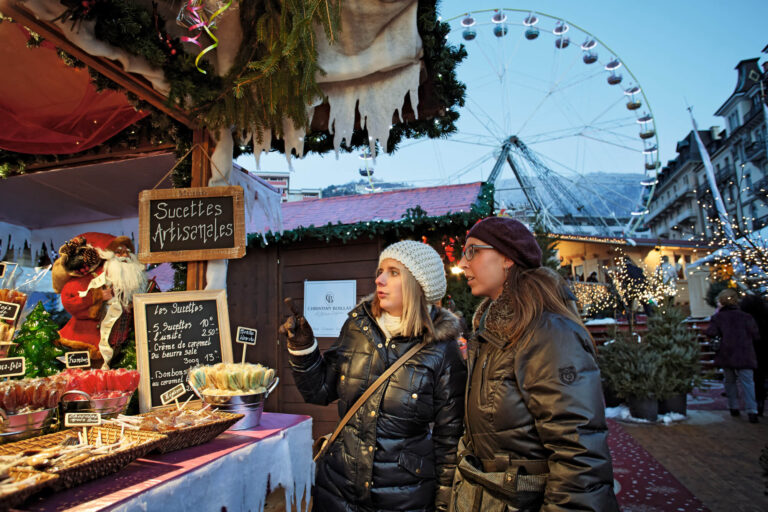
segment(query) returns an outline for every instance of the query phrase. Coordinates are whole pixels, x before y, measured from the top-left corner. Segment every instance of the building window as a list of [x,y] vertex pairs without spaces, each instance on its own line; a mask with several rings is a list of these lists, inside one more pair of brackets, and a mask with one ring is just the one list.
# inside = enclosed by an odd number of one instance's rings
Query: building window
[[728,116],[728,119],[729,131],[733,132],[738,128],[739,124],[738,108]]

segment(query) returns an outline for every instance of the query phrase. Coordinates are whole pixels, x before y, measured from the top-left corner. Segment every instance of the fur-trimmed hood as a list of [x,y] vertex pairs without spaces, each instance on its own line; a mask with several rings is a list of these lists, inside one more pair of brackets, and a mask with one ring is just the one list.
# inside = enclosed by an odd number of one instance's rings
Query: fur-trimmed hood
[[[457,316],[448,310],[432,304],[430,314],[434,328],[434,338],[429,340],[430,342],[455,341],[460,337],[460,322]],[[371,305],[375,294],[370,294],[362,299],[353,310],[353,312],[362,309],[375,322],[371,309]]]
[[509,299],[511,292],[509,287],[505,286],[500,297],[495,300],[487,298],[479,305],[473,317],[472,325],[474,331],[477,331],[483,315],[488,312],[485,321],[485,330],[505,343],[511,341],[512,336],[511,321],[512,317],[511,302]]

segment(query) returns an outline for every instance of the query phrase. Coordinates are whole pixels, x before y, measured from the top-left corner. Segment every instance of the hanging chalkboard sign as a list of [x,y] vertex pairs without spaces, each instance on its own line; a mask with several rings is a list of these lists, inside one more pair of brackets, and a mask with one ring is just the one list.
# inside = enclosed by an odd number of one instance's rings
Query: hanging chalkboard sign
[[226,294],[224,290],[195,291],[141,294],[134,296],[135,326],[138,369],[140,373],[139,403],[142,413],[162,405],[162,394],[183,383],[188,390],[179,400],[184,401],[192,394],[187,382],[187,370],[192,367],[232,361],[232,352]]
[[246,238],[243,188],[238,186],[145,190],[139,194],[139,260],[144,263],[151,263],[241,258],[245,253]]

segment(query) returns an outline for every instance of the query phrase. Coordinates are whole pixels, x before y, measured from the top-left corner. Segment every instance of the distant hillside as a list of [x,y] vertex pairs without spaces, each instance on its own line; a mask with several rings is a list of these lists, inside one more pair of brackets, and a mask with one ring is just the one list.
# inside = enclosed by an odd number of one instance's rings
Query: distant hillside
[[[641,174],[605,173],[590,173],[575,179],[561,178],[564,186],[575,196],[599,215],[604,216],[610,216],[614,215],[619,218],[627,218],[636,206],[642,187],[639,182],[645,177]],[[516,180],[512,179],[497,180],[496,187],[497,191],[496,198],[497,202],[508,208],[521,207],[527,204],[526,199]],[[544,186],[539,180],[535,180],[534,187],[542,199],[553,214],[560,216],[565,214],[552,199]],[[568,209],[573,206],[565,202]],[[575,208],[569,213],[576,214]]]
[[[352,181],[341,185],[330,185],[322,190],[322,198],[328,197],[345,196],[367,193],[366,188],[370,186],[367,179],[361,179],[356,182]],[[397,183],[383,182],[373,179],[373,183],[377,190],[385,191],[389,190],[413,188],[409,183]]]

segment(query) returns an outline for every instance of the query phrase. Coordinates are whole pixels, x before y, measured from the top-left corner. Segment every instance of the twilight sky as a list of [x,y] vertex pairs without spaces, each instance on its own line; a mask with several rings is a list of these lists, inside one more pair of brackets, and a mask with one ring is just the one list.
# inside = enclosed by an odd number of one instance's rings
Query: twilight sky
[[[487,22],[493,12],[476,14],[478,38],[468,48],[469,57],[459,67],[459,79],[468,84],[469,110],[462,111],[461,134],[451,141],[405,141],[394,155],[379,155],[373,176],[388,181],[407,181],[418,187],[482,180],[487,177],[495,159],[494,147],[503,134],[520,135],[544,163],[560,174],[599,172],[643,172],[642,140],[635,138],[639,128],[625,108],[622,90],[635,83],[624,66],[616,70],[626,78],[619,86],[608,86],[603,65],[615,56],[630,70],[646,95],[656,122],[661,163],[675,157],[675,144],[692,128],[685,103],[690,104],[701,128],[725,123],[713,114],[732,92],[736,82],[735,65],[742,59],[767,56],[760,51],[768,44],[764,24],[768,16],[767,0],[737,0],[731,3],[713,0],[647,0],[643,2],[548,0],[509,2],[442,0],[439,9],[444,20],[462,15],[470,4],[474,11],[493,8],[528,9],[535,6],[539,12],[574,24],[567,35],[572,37],[569,49],[556,50],[551,32],[555,20],[540,14],[541,35],[536,41],[525,41],[520,23],[527,13],[508,12],[509,32],[504,38],[494,38]],[[338,161],[332,153],[321,157],[312,155],[294,162],[290,188],[311,188],[357,180],[361,161],[356,154],[341,154]],[[601,60],[588,69],[581,61],[581,45],[590,34],[601,42],[596,49]],[[262,155],[261,166],[263,171],[289,170],[283,154]],[[254,159],[249,155],[239,158],[238,164],[255,171]],[[580,123],[591,124],[598,132],[579,130]],[[461,42],[459,31],[450,38]],[[557,91],[545,99],[546,91]]]

